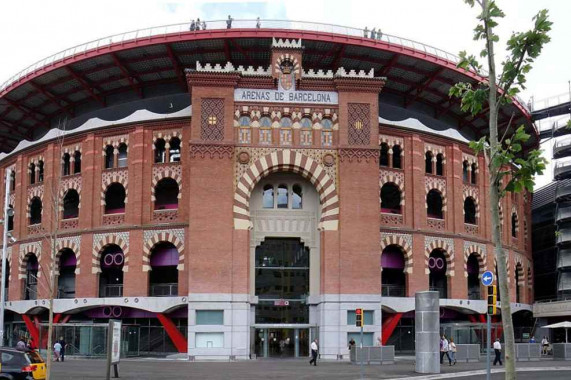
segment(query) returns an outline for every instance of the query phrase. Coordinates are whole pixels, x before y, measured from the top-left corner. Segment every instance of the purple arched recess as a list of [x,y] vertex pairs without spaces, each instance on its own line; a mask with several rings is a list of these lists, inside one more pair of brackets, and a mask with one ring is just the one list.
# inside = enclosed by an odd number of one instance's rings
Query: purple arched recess
[[176,248],[172,245],[168,245],[159,245],[154,248],[151,256],[150,263],[151,267],[177,266],[179,261],[179,254]]
[[62,268],[69,267],[75,267],[77,263],[77,260],[75,255],[73,251],[69,250],[66,250],[66,251],[62,253],[60,260],[60,265]]
[[468,275],[478,275],[479,273],[479,264],[478,260],[475,256],[471,255],[468,260],[467,265],[467,269]]
[[404,270],[405,265],[403,253],[395,246],[389,246],[384,249],[382,253],[381,260],[381,264],[382,268],[393,269],[399,269]]

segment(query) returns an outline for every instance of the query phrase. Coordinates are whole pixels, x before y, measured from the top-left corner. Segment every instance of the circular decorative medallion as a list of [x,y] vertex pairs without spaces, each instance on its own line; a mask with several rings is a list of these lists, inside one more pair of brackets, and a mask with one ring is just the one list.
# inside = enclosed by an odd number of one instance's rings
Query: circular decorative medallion
[[240,164],[247,164],[250,160],[250,156],[248,152],[243,151],[238,154],[238,160]]
[[335,158],[332,154],[328,153],[323,158],[323,162],[325,166],[330,167],[334,165],[335,163]]

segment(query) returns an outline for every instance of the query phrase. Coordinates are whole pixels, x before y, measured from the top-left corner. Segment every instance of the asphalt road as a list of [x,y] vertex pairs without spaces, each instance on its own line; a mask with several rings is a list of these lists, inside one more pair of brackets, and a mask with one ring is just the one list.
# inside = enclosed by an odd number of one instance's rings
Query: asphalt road
[[[360,367],[346,362],[320,362],[317,367],[310,366],[306,360],[262,360],[238,362],[194,362],[150,359],[123,360],[119,365],[119,375],[122,380],[149,379],[254,379],[330,379],[355,380],[360,379]],[[414,378],[418,380],[426,380],[450,378],[456,378],[470,380],[485,379],[485,363],[458,363],[455,367],[443,366],[441,375],[424,376],[414,373],[414,362],[406,361],[392,365],[380,366],[376,365],[364,366],[363,374],[365,379],[391,379]],[[54,363],[53,378],[58,380],[75,379],[105,379],[105,360],[68,360],[63,363]],[[518,372],[518,379],[535,379],[549,375],[549,380],[571,379],[571,363],[546,361],[527,363],[518,363],[518,368],[533,370],[529,372]],[[492,375],[493,380],[504,379],[503,372]]]

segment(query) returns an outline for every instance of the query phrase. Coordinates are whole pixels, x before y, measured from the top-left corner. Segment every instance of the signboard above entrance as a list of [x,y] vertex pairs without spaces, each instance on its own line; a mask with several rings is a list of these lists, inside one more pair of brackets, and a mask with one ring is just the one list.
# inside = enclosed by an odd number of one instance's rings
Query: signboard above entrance
[[239,102],[275,103],[290,103],[313,104],[334,105],[338,104],[338,93],[330,91],[288,91],[280,89],[276,90],[260,89],[246,89],[240,88],[234,90],[234,101]]

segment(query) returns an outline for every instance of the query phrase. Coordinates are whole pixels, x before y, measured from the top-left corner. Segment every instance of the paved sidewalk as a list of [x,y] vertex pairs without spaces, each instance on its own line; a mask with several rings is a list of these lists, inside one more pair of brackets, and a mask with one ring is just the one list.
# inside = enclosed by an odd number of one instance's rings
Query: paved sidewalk
[[[281,360],[263,359],[252,361],[228,362],[194,362],[152,359],[126,359],[119,364],[119,375],[122,380],[149,379],[245,379],[261,379],[265,380],[286,379],[334,379],[351,380],[360,378],[360,366],[338,361],[319,362],[317,367],[309,366],[308,361],[304,359]],[[442,378],[485,379],[485,363],[459,363],[454,366],[442,365],[442,374],[434,376],[419,375],[414,372],[414,361],[404,360],[392,365],[379,366],[379,365],[364,366],[364,379],[393,379],[414,378],[418,380],[429,380]],[[75,379],[105,379],[105,360],[78,360],[54,363],[54,378],[58,380]],[[550,380],[571,379],[571,363],[544,360],[537,362],[518,363],[517,367],[523,371],[517,375],[519,379],[536,379],[541,376],[549,376]],[[493,380],[503,379],[503,373],[492,376]],[[492,366],[495,371],[501,371],[501,368]]]

